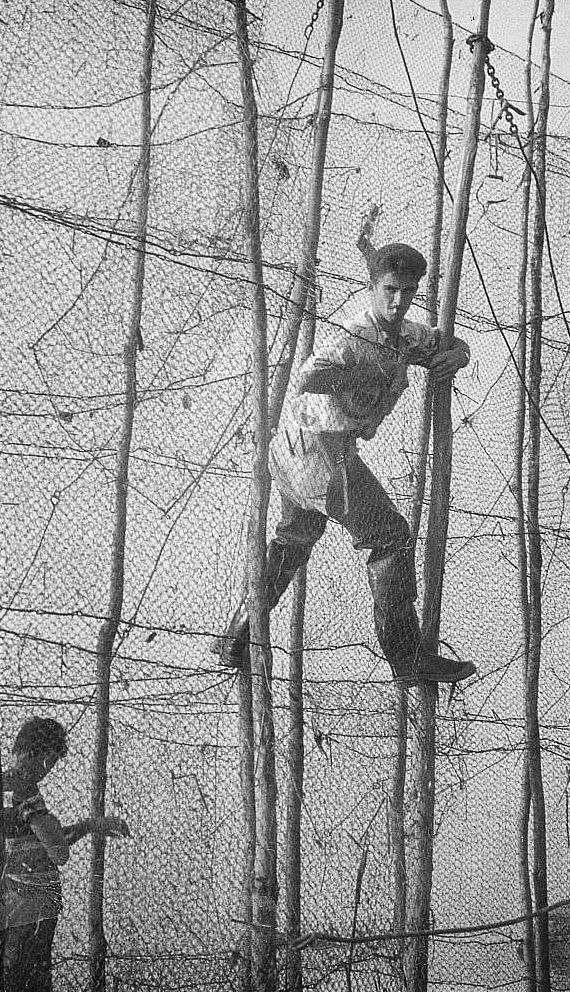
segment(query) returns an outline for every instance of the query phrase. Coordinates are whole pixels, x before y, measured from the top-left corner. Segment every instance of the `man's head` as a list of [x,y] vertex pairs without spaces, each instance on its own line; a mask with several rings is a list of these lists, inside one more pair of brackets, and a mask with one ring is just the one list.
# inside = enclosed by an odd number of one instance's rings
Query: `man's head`
[[397,326],[401,323],[413,300],[418,288],[419,280],[425,275],[427,264],[423,255],[411,246],[404,244],[390,244],[378,249],[372,249],[369,253],[367,259],[370,275],[372,306],[374,314],[390,324]]

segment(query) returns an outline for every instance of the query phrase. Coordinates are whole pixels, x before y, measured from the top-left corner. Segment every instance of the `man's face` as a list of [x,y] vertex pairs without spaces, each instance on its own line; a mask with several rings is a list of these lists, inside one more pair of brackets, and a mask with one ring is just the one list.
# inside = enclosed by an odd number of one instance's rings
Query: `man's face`
[[414,277],[389,272],[381,275],[371,288],[372,309],[375,316],[381,318],[388,323],[398,327],[410,307],[418,288],[418,283]]

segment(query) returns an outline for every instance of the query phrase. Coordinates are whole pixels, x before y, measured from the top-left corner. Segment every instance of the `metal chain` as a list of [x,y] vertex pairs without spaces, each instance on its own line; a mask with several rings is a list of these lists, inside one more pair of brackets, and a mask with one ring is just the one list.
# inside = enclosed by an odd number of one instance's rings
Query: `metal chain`
[[304,32],[304,36],[308,42],[310,38],[314,29],[314,27],[318,20],[321,11],[324,5],[325,0],[317,0],[316,7],[313,13],[312,13],[310,22],[306,25]]
[[513,116],[513,111],[524,117],[524,112],[509,102],[505,97],[504,91],[501,87],[495,68],[491,62],[489,56],[495,47],[488,37],[478,34],[472,34],[465,40],[472,53],[475,44],[479,42],[483,45],[486,51],[485,64],[487,74],[495,91],[496,97],[500,106],[500,116],[504,116],[509,126],[509,133],[518,138],[519,134],[518,128]]

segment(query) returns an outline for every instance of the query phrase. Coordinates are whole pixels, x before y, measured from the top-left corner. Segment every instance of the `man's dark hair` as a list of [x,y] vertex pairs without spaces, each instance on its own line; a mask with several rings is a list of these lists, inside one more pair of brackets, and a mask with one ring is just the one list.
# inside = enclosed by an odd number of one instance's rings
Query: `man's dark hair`
[[58,757],[64,757],[68,749],[66,729],[54,719],[35,716],[24,722],[17,734],[12,749],[12,753],[24,753],[31,756],[35,756],[44,752],[53,751],[57,753]]
[[409,276],[418,281],[425,275],[427,267],[426,259],[419,251],[406,244],[395,243],[386,245],[378,249],[372,248],[367,259],[372,285],[386,273],[394,273],[400,276]]

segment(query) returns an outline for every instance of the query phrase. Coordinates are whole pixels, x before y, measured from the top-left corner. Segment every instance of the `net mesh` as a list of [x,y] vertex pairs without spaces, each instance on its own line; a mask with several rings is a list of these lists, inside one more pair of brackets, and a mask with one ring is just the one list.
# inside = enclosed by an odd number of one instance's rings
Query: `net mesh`
[[[129,489],[124,606],[112,669],[108,812],[128,818],[132,840],[106,848],[105,924],[113,989],[237,988],[234,951],[239,942],[243,833],[239,780],[236,678],[208,652],[242,594],[252,449],[250,310],[243,224],[242,114],[231,3],[164,1],[158,13],[152,87],[153,118],[148,247]],[[133,306],[140,144],[141,73],[145,8],[120,2],[21,4],[6,0],[2,70],[2,309],[6,323],[2,361],[4,546],[1,643],[3,763],[19,724],[32,713],[57,716],[70,730],[70,755],[42,786],[48,806],[66,823],[88,812],[93,745],[96,642],[107,608],[113,537],[115,469],[124,402],[124,339]],[[438,706],[435,868],[432,910],[435,928],[472,926],[519,916],[517,825],[525,731],[522,706],[522,633],[518,601],[514,434],[518,382],[509,353],[516,345],[522,158],[487,89],[470,207],[469,234],[485,285],[466,252],[455,330],[471,345],[472,363],[456,377],[453,397],[454,461],[441,635],[461,657],[478,665],[478,679]],[[302,851],[302,933],[370,936],[390,928],[394,908],[389,807],[395,740],[395,688],[377,643],[363,551],[354,552],[349,534],[332,522],[310,557],[305,632],[305,746]],[[324,341],[348,315],[366,306],[366,270],[356,244],[363,215],[377,203],[376,243],[407,240],[429,254],[434,195],[434,160],[410,95],[387,4],[354,0],[347,11],[339,51],[321,221],[317,341]],[[568,280],[568,83],[553,76],[547,160],[552,267],[545,265],[541,527],[543,554],[543,661],[539,703],[547,810],[551,902],[567,895],[568,805],[568,508],[568,343],[555,288]],[[325,11],[306,40],[310,9],[296,2],[250,4],[260,135],[261,220],[269,317],[271,375],[280,358],[307,203],[313,110],[325,34]],[[520,925],[471,936],[434,938],[430,945],[430,982],[437,989],[524,987]],[[404,517],[410,514],[424,372],[414,369],[396,412],[360,452]],[[86,988],[88,843],[82,843],[62,872],[65,910],[57,927],[54,962],[57,989]],[[434,134],[442,30],[440,16],[401,0],[395,14],[425,128]],[[289,591],[272,614],[280,853],[284,840],[288,715]],[[456,27],[450,90],[448,181],[453,190],[459,162],[470,60],[463,29]],[[356,945],[351,962],[353,989],[402,988],[392,942]],[[306,988],[346,989],[348,947],[318,940],[303,952]],[[566,919],[562,910],[552,917],[552,987],[567,987]],[[499,48],[492,56],[509,101],[523,100],[523,62]],[[421,601],[426,518],[416,546]],[[420,291],[410,315],[425,321],[425,298]],[[365,842],[369,851],[357,902],[357,876]],[[279,499],[272,493],[269,530],[279,518]],[[443,243],[451,218],[446,201]]]

